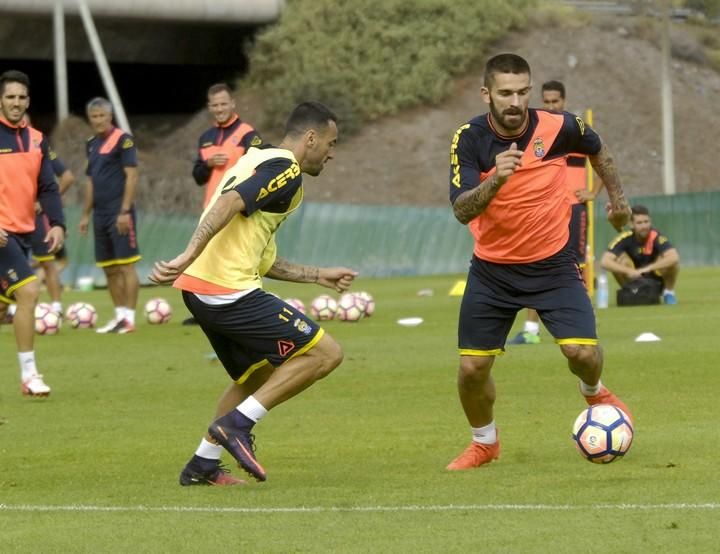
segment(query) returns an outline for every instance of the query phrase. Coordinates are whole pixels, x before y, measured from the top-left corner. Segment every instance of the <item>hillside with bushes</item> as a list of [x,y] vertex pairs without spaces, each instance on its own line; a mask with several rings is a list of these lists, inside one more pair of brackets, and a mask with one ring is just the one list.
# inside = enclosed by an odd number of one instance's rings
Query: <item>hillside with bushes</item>
[[[630,196],[662,193],[662,161],[658,22],[642,18],[596,18],[564,8],[538,8],[537,3],[526,0],[461,2],[430,0],[415,2],[365,0],[363,10],[341,9],[334,2],[291,0],[281,22],[258,37],[251,51],[251,72],[238,85],[236,99],[241,117],[253,123],[270,141],[278,140],[285,115],[296,102],[310,98],[326,102],[341,115],[341,135],[335,158],[319,178],[306,179],[306,200],[373,204],[447,205],[448,148],[454,129],[485,109],[479,97],[484,59],[498,52],[513,51],[527,58],[534,72],[533,106],[540,103],[540,83],[557,78],[567,85],[569,110],[580,113],[593,109],[593,124],[615,154]],[[714,166],[714,141],[702,140],[720,124],[717,103],[720,93],[720,76],[705,53],[713,50],[712,33],[696,34],[688,23],[673,25],[673,82],[678,192],[716,189],[720,185]],[[211,123],[202,109],[193,118],[161,127],[156,118],[132,119],[140,149],[141,179],[138,204],[152,211],[197,211],[203,193],[189,177],[198,135]],[[83,143],[90,130],[81,119],[72,118],[55,131],[52,138],[60,155],[81,175],[84,163]],[[78,201],[78,187],[68,201]]]

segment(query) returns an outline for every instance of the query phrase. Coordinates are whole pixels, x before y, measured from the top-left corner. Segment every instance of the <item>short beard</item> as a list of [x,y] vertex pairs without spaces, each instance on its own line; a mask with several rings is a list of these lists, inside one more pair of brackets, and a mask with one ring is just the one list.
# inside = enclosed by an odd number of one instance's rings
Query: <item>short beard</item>
[[489,106],[493,119],[497,122],[506,130],[511,131],[515,131],[521,129],[525,123],[525,118],[521,118],[520,122],[514,126],[507,123],[504,115],[497,110],[494,104],[491,99]]

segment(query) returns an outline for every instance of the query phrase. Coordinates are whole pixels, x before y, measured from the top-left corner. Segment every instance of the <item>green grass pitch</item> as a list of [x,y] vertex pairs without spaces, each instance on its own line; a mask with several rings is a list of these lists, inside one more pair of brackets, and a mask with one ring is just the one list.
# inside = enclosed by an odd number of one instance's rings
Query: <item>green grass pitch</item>
[[[141,305],[152,296],[165,296],[176,310],[171,324],[153,327],[141,321],[135,335],[102,337],[89,330],[65,329],[56,337],[38,337],[36,348],[40,368],[54,392],[47,400],[21,397],[13,336],[8,325],[0,329],[0,552],[384,552],[628,552],[716,552],[720,496],[720,459],[717,454],[720,347],[720,269],[684,269],[678,282],[679,305],[605,309],[598,313],[599,334],[605,350],[605,383],[631,406],[636,420],[635,443],[626,458],[604,467],[583,461],[570,440],[572,422],[585,405],[557,347],[544,332],[541,345],[509,347],[493,368],[498,390],[496,414],[504,450],[499,461],[476,470],[450,474],[443,467],[469,443],[470,434],[455,394],[457,298],[446,294],[459,276],[358,281],[356,290],[368,290],[377,299],[376,315],[358,323],[328,322],[325,327],[344,347],[345,361],[330,377],[273,411],[256,428],[258,457],[268,472],[268,482],[233,488],[179,487],[177,475],[198,444],[227,379],[221,367],[206,357],[211,350],[198,328],[179,325],[187,314],[175,289],[142,289]],[[307,303],[326,289],[268,281],[268,289],[284,297],[297,296]],[[106,291],[68,293],[65,303],[85,299],[99,308],[101,325],[111,313]],[[409,329],[395,324],[398,317],[424,317],[424,324]],[[661,342],[635,343],[641,332],[655,332]],[[428,287],[434,296],[416,295]]]

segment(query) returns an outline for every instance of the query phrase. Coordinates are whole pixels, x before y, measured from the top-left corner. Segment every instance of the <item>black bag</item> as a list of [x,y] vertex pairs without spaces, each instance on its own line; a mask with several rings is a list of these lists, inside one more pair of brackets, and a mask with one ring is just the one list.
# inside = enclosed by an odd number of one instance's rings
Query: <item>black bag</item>
[[655,279],[642,277],[626,283],[621,287],[617,291],[616,301],[618,306],[648,305],[659,304],[663,286],[661,281]]

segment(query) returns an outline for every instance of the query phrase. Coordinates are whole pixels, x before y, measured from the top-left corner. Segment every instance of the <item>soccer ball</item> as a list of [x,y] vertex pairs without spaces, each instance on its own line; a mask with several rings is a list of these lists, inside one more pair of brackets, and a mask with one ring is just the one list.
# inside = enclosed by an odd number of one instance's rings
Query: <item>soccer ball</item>
[[66,320],[70,321],[73,317],[76,310],[82,302],[78,302],[70,305],[66,310],[64,316]]
[[59,332],[62,324],[62,318],[58,313],[52,310],[52,305],[45,303],[39,303],[35,309],[35,329],[38,334],[43,335],[54,335]]
[[148,301],[145,305],[145,312],[146,320],[151,324],[162,324],[170,321],[172,314],[172,309],[168,302],[162,298],[155,298]]
[[97,320],[97,314],[95,309],[91,304],[83,302],[79,302],[71,305],[66,314],[66,318],[70,323],[73,328],[90,328],[94,327]]
[[337,312],[336,317],[343,321],[355,322],[360,320],[365,313],[366,303],[360,296],[353,293],[345,293],[340,298],[337,305]]
[[306,315],[306,309],[304,303],[300,299],[296,298],[288,298],[283,301],[301,313]]
[[375,302],[373,297],[368,292],[364,291],[361,291],[354,294],[359,297],[365,301],[365,310],[364,317],[370,317],[374,313],[375,307]]
[[609,404],[598,404],[589,407],[581,412],[574,423],[572,437],[579,453],[586,459],[592,462],[604,464],[609,463],[625,455],[632,444],[634,432],[630,418],[621,409]]
[[330,320],[334,318],[337,311],[337,302],[331,296],[323,294],[317,297],[311,303],[310,311],[313,318],[317,320]]

